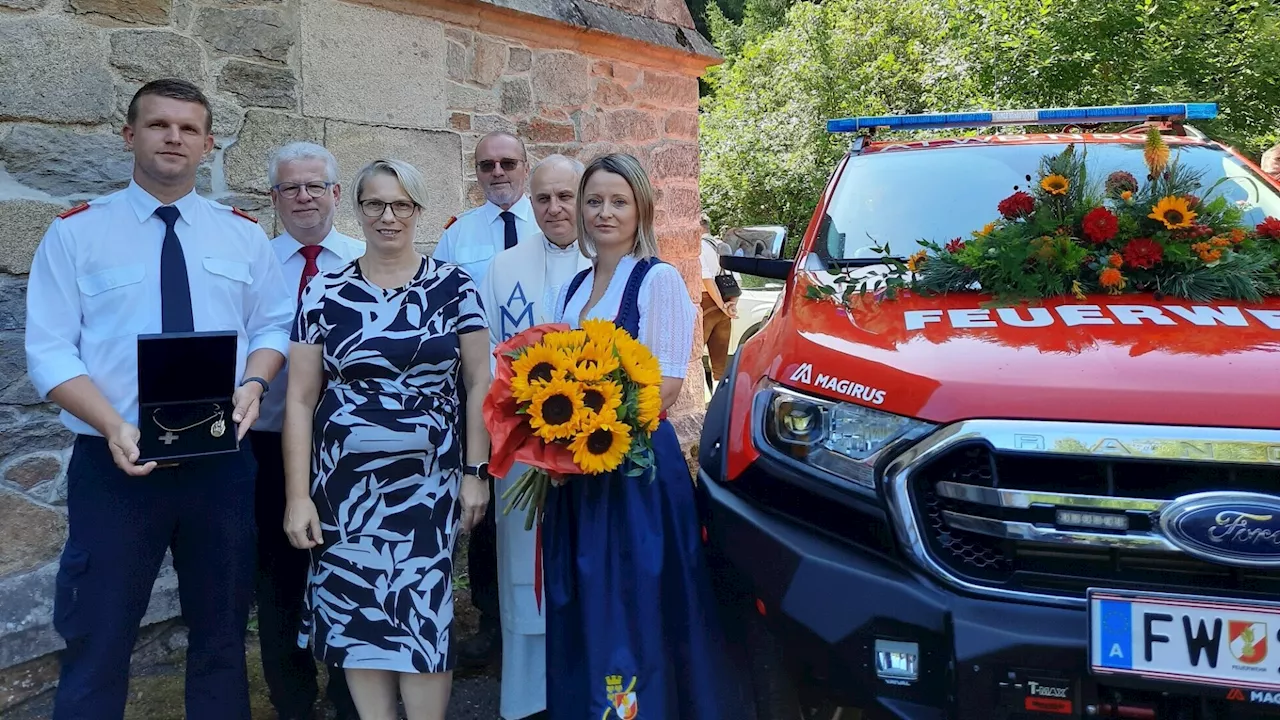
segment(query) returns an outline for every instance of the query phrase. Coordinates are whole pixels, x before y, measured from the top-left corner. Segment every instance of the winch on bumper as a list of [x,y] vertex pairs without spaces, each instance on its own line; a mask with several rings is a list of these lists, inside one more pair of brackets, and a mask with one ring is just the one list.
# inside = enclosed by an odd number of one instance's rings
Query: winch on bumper
[[[750,609],[741,618],[766,630],[784,676],[808,708],[860,708],[865,718],[1035,718],[1039,717],[1224,718],[1268,717],[1280,710],[1280,695],[1236,685],[1193,685],[1091,671],[1087,596],[1090,589],[1208,595],[1263,604],[1280,596],[1280,575],[1267,569],[1224,568],[1166,546],[1150,512],[1193,490],[1253,488],[1280,480],[1275,467],[1265,464],[1267,443],[1232,432],[1188,431],[1187,437],[1209,437],[1238,460],[1262,453],[1257,467],[1218,464],[1212,457],[1063,456],[1036,450],[1061,446],[1062,434],[1081,430],[1073,424],[1021,423],[1017,432],[1001,422],[964,423],[931,430],[877,461],[873,492],[854,492],[771,446],[758,422],[762,394],[736,413],[747,416],[758,457],[732,480],[726,480],[724,458],[734,374],[732,370],[710,405],[700,451],[700,496],[717,580]],[[1145,429],[1098,426],[1094,440],[1119,442],[1133,453]],[[1159,492],[1124,493],[1177,462],[1183,476],[1164,482]],[[1095,472],[1102,486],[1085,488]],[[847,717],[826,710],[811,717]],[[1069,497],[1088,498],[1072,510]],[[1116,533],[1119,517],[1127,524],[1124,534]]]

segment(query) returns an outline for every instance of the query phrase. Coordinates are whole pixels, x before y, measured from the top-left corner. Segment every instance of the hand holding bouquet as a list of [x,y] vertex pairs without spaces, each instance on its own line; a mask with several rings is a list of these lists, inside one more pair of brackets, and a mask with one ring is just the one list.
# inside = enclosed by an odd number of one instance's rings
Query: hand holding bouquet
[[653,464],[651,436],[661,420],[661,367],[646,347],[609,321],[587,320],[579,331],[562,324],[544,324],[528,329],[496,347],[497,372],[483,406],[492,444],[490,467],[493,475],[505,476],[517,460],[532,467],[501,496],[511,501],[502,512],[518,508],[526,510],[526,530],[539,520],[549,483],[562,483],[571,475],[588,476],[612,472],[626,465],[628,477],[642,476]]

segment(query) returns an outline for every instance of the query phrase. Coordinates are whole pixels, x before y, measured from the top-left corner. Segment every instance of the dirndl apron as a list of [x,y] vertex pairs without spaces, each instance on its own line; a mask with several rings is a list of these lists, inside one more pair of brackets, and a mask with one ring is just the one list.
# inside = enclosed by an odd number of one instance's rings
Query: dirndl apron
[[[663,418],[653,437],[656,469],[641,477],[625,477],[625,467],[607,475],[574,477],[547,493],[543,523],[543,560],[547,626],[547,709],[550,720],[714,720],[746,717],[737,680],[726,654],[724,637],[701,543],[691,474],[673,427]],[[637,263],[628,281],[615,323],[638,340],[640,315],[637,303],[641,281],[657,259]],[[587,275],[585,271],[573,279],[566,297],[571,298]]]

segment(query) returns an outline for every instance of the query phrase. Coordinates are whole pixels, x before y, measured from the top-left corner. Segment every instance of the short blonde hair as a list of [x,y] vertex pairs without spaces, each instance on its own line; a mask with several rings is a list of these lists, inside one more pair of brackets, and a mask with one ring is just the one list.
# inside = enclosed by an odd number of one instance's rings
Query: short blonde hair
[[654,191],[647,174],[640,163],[634,156],[624,153],[612,153],[595,158],[588,164],[581,177],[577,201],[577,221],[580,252],[586,257],[594,260],[596,256],[595,244],[587,230],[584,218],[585,186],[592,175],[601,171],[613,173],[624,178],[633,192],[637,208],[637,228],[635,241],[631,254],[641,260],[659,256],[654,223]]
[[386,174],[396,178],[404,191],[419,209],[425,209],[427,200],[426,182],[421,172],[411,164],[397,159],[377,159],[364,166],[357,175],[353,184],[353,208],[358,218],[361,216],[360,204],[364,183],[375,174]]

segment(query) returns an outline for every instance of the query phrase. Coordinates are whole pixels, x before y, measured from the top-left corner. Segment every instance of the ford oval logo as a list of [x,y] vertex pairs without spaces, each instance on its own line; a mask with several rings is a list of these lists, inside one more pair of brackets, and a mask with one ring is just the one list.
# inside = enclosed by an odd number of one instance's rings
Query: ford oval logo
[[1163,509],[1159,516],[1160,529],[1169,542],[1191,555],[1214,562],[1231,565],[1257,567],[1280,567],[1280,497],[1254,493],[1226,492],[1206,492],[1178,498]]

